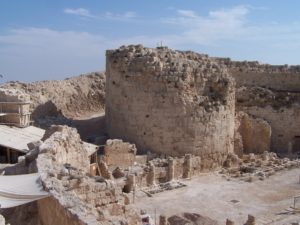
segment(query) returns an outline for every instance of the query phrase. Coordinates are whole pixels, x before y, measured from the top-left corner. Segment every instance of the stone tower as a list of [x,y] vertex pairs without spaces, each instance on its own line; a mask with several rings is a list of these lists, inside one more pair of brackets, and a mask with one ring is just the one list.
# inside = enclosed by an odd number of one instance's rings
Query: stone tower
[[137,45],[106,51],[106,119],[109,135],[113,138],[120,138],[135,144],[140,152],[152,151],[173,156],[181,156],[188,153],[212,159],[218,163],[222,163],[228,152],[233,152],[235,98],[233,78],[228,74],[227,70],[206,55],[202,55],[192,52],[173,51],[165,47],[153,49]]

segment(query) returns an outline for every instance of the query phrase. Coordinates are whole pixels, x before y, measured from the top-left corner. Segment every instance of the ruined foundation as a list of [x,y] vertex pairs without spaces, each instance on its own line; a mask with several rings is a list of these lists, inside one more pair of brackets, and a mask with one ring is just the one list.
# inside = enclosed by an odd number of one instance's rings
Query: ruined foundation
[[149,151],[172,156],[182,156],[190,154],[212,159],[217,164],[222,164],[229,152],[233,152],[235,98],[234,87],[234,81],[224,68],[207,56],[189,52],[174,51],[167,48],[150,49],[139,45],[135,46],[121,47],[120,49],[107,51],[106,86],[106,121],[110,137],[122,139],[131,143],[135,143],[139,152],[145,153]]

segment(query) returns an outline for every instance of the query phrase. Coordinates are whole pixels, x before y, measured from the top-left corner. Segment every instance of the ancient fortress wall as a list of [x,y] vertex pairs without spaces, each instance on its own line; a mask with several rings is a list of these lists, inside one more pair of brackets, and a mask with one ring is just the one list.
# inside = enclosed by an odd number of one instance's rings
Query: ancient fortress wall
[[250,107],[242,107],[243,111],[258,118],[262,118],[267,121],[271,125],[272,129],[271,144],[271,149],[273,152],[282,153],[295,152],[300,150],[297,142],[297,137],[300,137],[300,129],[299,131],[300,123],[300,108],[298,104],[293,107],[287,108],[282,108],[278,110],[275,109],[270,106],[262,107],[258,107],[254,106]]
[[237,88],[236,93],[237,98],[236,107],[237,111],[243,111],[257,118],[261,118],[268,122],[272,129],[270,150],[279,153],[295,153],[300,150],[300,132],[299,134],[300,118],[299,114],[300,106],[300,66],[276,65],[261,64],[256,61],[252,62],[246,61],[240,62],[236,61],[232,61],[228,58],[215,58],[221,64],[227,66],[229,72],[235,79]]
[[212,158],[219,163],[223,162],[227,153],[233,151],[234,122],[235,101],[234,82],[225,69],[209,57],[191,52],[181,52],[163,48],[152,49],[137,45],[107,51],[106,68],[106,118],[109,135],[113,138],[119,138],[136,144],[138,151],[143,152],[149,151],[175,156],[180,156],[189,153],[207,158]]
[[244,62],[232,61],[228,58],[216,58],[216,60],[223,64],[227,66],[230,74],[235,78],[237,86],[259,86],[268,88],[276,90],[296,92],[300,92],[300,66],[277,65],[260,64],[256,61],[253,62],[245,61]]

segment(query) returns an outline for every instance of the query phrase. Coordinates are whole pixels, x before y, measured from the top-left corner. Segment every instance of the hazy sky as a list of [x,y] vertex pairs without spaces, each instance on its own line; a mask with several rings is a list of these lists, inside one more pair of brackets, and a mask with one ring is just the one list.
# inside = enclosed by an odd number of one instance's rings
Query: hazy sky
[[105,69],[105,50],[129,44],[142,44],[149,47],[156,47],[158,43],[177,49],[194,51],[208,54],[212,56],[229,57],[235,60],[256,60],[267,63],[276,64],[300,64],[300,1],[294,0],[205,0],[106,0],[0,0],[0,72],[4,77],[0,79],[0,83],[9,80],[29,81],[51,79],[60,79],[86,72]]

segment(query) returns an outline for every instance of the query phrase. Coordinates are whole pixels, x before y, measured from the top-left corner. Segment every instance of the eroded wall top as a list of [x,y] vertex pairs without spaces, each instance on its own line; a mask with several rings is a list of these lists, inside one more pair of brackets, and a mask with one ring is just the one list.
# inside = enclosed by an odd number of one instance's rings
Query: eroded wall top
[[188,153],[216,158],[219,162],[225,153],[232,151],[232,145],[234,118],[234,80],[228,73],[226,68],[207,56],[191,52],[176,51],[163,47],[153,49],[144,47],[140,45],[135,45],[107,51],[106,88],[106,117],[109,135],[113,138],[119,138],[136,144],[139,151],[145,152],[148,150],[159,153],[178,156]]
[[300,65],[288,66],[290,65],[279,65],[261,64],[256,61],[233,61],[228,58],[215,58],[218,62],[226,66],[231,74],[235,79],[238,86],[257,86],[264,87],[276,90],[283,91],[300,92]]

